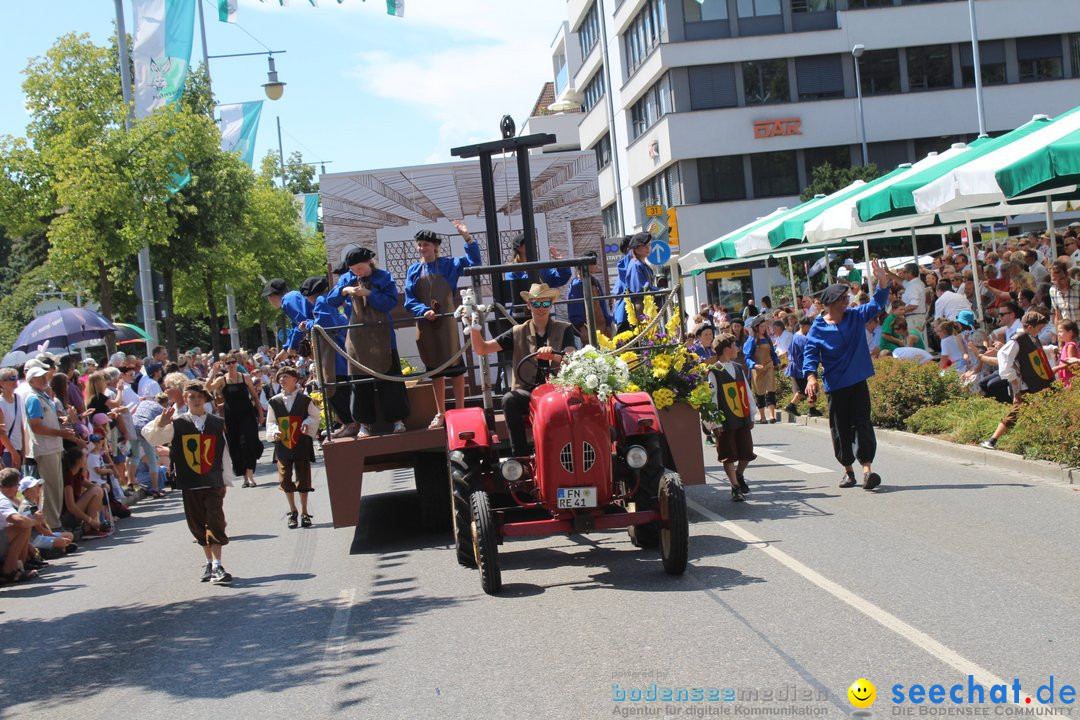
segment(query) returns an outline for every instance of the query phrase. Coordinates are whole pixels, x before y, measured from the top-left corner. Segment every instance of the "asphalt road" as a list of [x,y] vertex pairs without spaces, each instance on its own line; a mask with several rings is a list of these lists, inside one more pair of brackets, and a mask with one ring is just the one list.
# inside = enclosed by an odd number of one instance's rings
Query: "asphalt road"
[[[257,489],[231,489],[226,504],[231,539],[224,564],[237,578],[231,588],[199,583],[202,557],[186,532],[179,497],[143,503],[113,538],[85,543],[85,552],[53,564],[40,582],[0,588],[0,646],[3,690],[0,717],[159,718],[280,716],[391,718],[574,718],[778,713],[838,717],[852,713],[846,688],[863,676],[878,686],[874,718],[925,710],[929,705],[892,704],[892,685],[982,683],[1021,681],[1019,705],[987,706],[990,716],[1024,708],[1024,697],[1054,676],[1055,686],[1080,684],[1080,559],[1079,497],[1073,488],[881,444],[876,468],[885,480],[879,491],[841,490],[827,435],[820,429],[775,424],[754,430],[761,456],[748,470],[749,502],[734,505],[710,466],[712,484],[691,488],[691,563],[683,578],[665,576],[656,553],[632,548],[624,533],[508,542],[501,548],[504,595],[483,595],[477,572],[458,567],[446,538],[420,534],[411,518],[418,505],[409,474],[366,476],[363,529],[332,530],[325,491],[313,495],[314,530],[287,530],[284,503],[266,464]],[[734,702],[636,702],[614,698],[654,684],[665,687],[733,689]]]

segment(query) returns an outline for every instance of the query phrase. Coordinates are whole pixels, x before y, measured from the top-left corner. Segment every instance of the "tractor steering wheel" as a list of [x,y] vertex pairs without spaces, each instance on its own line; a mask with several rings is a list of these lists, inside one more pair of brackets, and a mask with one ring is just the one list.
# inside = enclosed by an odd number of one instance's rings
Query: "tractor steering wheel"
[[[552,367],[541,368],[536,359],[538,352],[533,352],[522,358],[516,365],[514,370],[515,376],[526,388],[530,392],[546,381],[547,377],[552,371]],[[522,380],[521,369],[527,363],[531,364],[535,369],[535,375],[538,381],[532,384]],[[563,357],[565,353],[554,350],[551,354]]]

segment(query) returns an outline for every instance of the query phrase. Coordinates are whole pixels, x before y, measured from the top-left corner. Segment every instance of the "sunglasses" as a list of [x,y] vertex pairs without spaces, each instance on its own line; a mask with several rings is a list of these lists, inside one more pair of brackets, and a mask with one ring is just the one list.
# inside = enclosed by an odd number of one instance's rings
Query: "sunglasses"
[[233,360],[229,360],[225,361],[226,366],[227,365],[233,365],[237,364],[237,361]]
[[551,300],[535,301],[535,300],[530,303],[532,308],[536,308],[538,309],[545,308],[550,308],[553,304]]

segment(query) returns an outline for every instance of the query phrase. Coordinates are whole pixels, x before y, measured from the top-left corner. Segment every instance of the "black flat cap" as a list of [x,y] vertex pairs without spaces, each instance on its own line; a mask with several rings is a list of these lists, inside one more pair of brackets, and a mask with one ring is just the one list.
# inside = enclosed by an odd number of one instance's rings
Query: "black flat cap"
[[333,268],[332,273],[339,276],[344,274],[348,271],[348,267],[344,260],[342,260],[337,267]]
[[345,264],[347,267],[357,264],[371,261],[374,257],[374,253],[368,248],[359,247],[349,251],[345,259]]
[[326,278],[319,276],[313,276],[305,279],[299,289],[302,295],[306,297],[314,295],[322,295],[328,290],[328,283]]
[[639,232],[632,236],[630,240],[629,247],[634,248],[641,246],[648,246],[652,241],[652,236],[646,232]]
[[264,298],[272,295],[284,295],[288,290],[288,286],[285,280],[281,278],[274,278],[265,284],[261,294]]
[[827,287],[823,292],[821,296],[821,300],[824,305],[829,305],[843,299],[848,298],[850,290],[848,285],[840,283],[836,283]]
[[424,241],[439,245],[443,242],[443,238],[430,230],[419,230],[414,236],[414,240],[418,242]]

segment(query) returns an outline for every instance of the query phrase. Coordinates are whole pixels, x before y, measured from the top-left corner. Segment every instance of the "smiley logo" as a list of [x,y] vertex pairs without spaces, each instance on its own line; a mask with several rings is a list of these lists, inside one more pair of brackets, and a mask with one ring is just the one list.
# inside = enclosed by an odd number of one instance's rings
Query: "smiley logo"
[[876,699],[876,689],[874,685],[864,678],[860,678],[849,687],[848,692],[848,698],[852,705],[858,708],[866,708],[872,705]]

